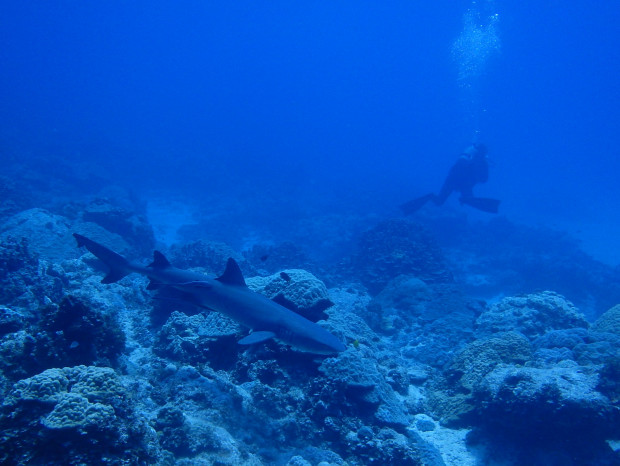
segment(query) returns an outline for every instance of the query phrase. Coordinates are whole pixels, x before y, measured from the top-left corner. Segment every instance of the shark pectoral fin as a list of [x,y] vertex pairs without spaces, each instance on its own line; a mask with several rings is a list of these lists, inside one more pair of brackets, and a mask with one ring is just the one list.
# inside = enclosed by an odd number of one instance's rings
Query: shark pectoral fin
[[247,345],[259,343],[275,337],[275,333],[267,331],[258,331],[250,334],[239,341],[238,343],[242,345]]

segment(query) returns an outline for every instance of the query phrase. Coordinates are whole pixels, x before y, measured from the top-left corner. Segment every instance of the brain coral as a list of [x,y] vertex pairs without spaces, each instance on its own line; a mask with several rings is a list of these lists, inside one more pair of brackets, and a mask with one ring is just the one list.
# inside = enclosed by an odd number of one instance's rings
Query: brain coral
[[[152,443],[155,433],[147,427],[147,420],[138,414],[132,400],[114,371],[110,368],[89,366],[78,366],[50,369],[27,379],[17,382],[7,395],[0,411],[0,464],[154,464],[157,446]],[[21,459],[16,463],[15,458]]]
[[307,271],[299,269],[290,269],[267,277],[254,277],[247,280],[248,286],[253,290],[263,294],[284,306],[314,321],[324,318],[323,311],[332,305],[327,289],[323,282]]
[[54,406],[52,412],[42,420],[44,425],[51,428],[84,426],[96,425],[95,419],[104,419],[108,421],[114,418],[114,407],[121,407],[126,397],[126,393],[112,368],[98,367],[77,366],[69,368],[55,369],[49,369],[30,378],[18,381],[9,396],[6,402],[19,408],[26,402],[36,401]]
[[114,422],[115,418],[114,410],[111,406],[98,403],[90,403],[87,399],[80,395],[66,392],[55,406],[51,413],[41,420],[42,424],[49,429],[61,429],[76,428],[80,429],[92,427],[97,427],[104,428]]
[[21,380],[16,383],[11,395],[14,400],[28,400],[46,402],[55,402],[59,400],[62,394],[67,392],[69,381],[62,369],[49,369],[39,374],[27,379]]
[[420,225],[405,219],[392,219],[380,223],[362,235],[358,250],[352,259],[352,266],[364,284],[373,292],[378,292],[392,279],[402,274],[415,276],[428,283],[451,282],[452,277],[447,267],[441,250],[430,233]]
[[460,384],[467,390],[473,389],[485,375],[492,371],[495,367],[502,363],[523,363],[531,357],[531,350],[529,341],[522,335],[516,332],[505,332],[489,338],[474,341],[463,348],[454,358],[449,368],[450,375],[460,378]]
[[619,304],[606,311],[603,315],[596,320],[592,327],[592,330],[599,332],[613,333],[620,336],[620,304]]
[[518,331],[532,340],[544,335],[547,331],[581,327],[586,329],[589,325],[584,317],[573,304],[560,295],[550,291],[543,292],[514,297],[508,297],[493,305],[480,315],[476,322],[478,336],[487,336],[496,332]]

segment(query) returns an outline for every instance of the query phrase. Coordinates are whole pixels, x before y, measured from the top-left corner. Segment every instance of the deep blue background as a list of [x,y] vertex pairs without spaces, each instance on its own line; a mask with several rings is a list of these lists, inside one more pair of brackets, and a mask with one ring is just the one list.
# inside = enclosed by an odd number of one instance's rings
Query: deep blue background
[[[584,239],[589,250],[607,261],[620,262],[620,216],[617,205],[620,198],[619,45],[620,6],[615,2],[539,2],[392,1],[144,2],[20,1],[0,5],[0,136],[4,149],[28,156],[50,154],[148,193],[156,189],[212,199],[215,192],[230,199],[269,196],[310,208],[314,201],[320,209],[374,211],[396,216],[399,202],[438,188],[447,169],[478,129],[493,162],[490,182],[476,192],[503,199],[502,212],[511,219],[569,229]],[[477,84],[480,121],[477,127],[467,112],[467,94],[459,87],[451,47],[463,29],[463,16],[470,7],[486,14],[497,13],[501,53],[490,57]],[[265,212],[265,222],[287,212],[271,205]]]

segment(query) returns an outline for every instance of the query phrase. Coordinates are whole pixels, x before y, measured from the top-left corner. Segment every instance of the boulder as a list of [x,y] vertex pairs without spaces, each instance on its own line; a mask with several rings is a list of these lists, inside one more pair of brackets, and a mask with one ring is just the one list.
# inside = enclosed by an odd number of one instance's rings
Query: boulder
[[584,317],[573,304],[562,296],[550,291],[541,292],[522,296],[508,297],[492,305],[480,315],[476,321],[476,332],[478,336],[488,336],[498,332],[517,331],[533,340],[552,330],[566,329],[578,327],[587,328],[590,326]]
[[596,320],[592,326],[592,331],[611,333],[620,336],[620,304],[615,306],[608,310]]
[[265,277],[253,277],[246,280],[249,287],[254,291],[261,293],[274,301],[315,322],[325,318],[323,311],[333,305],[325,285],[313,275],[305,270],[295,269],[290,269]]

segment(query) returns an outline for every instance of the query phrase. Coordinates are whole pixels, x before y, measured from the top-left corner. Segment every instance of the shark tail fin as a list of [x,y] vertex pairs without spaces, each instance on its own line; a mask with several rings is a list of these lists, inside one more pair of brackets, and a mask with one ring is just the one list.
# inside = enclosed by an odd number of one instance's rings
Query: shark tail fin
[[130,273],[129,261],[117,253],[94,241],[79,234],[75,233],[73,235],[77,242],[77,247],[84,247],[99,259],[110,269],[107,275],[102,280],[103,284],[115,283]]

